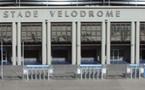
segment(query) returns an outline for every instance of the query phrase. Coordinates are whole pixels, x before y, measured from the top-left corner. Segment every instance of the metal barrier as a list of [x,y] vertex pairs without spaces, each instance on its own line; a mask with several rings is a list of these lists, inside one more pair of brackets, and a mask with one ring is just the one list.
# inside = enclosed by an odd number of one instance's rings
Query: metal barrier
[[126,73],[127,78],[134,79],[138,78],[138,79],[142,77],[143,77],[144,73],[144,69],[143,65],[137,64],[130,64],[127,66]]
[[53,71],[53,70],[52,66],[46,65],[26,65],[23,69],[23,79],[30,80],[49,80],[49,77],[52,75]]
[[142,75],[145,79],[145,64],[143,64],[143,68],[142,72],[143,74]]
[[82,79],[80,80],[85,79],[104,79],[106,76],[106,67],[104,65],[98,64],[96,65],[82,65],[78,66],[77,71],[76,75],[77,73],[77,78]]

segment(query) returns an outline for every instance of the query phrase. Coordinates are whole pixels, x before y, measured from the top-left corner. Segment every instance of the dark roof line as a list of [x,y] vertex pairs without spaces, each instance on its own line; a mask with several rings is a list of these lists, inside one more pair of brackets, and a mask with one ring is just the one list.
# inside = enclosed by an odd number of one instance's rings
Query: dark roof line
[[112,5],[110,6],[115,5],[121,6],[119,5],[128,6],[136,5],[141,6],[145,6],[145,0],[0,0],[0,6],[15,6],[19,5],[24,6],[32,6],[30,5],[35,6],[46,6],[46,5],[50,6],[53,5],[51,6],[55,5],[62,6],[60,5],[64,6],[67,5],[65,6],[71,5],[69,6],[74,5],[79,5],[81,6],[86,5],[101,5],[99,6],[104,5]]

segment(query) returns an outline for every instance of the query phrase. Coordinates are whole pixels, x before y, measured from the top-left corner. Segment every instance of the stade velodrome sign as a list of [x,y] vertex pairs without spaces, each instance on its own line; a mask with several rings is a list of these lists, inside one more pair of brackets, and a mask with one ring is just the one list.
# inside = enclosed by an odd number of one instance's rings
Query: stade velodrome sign
[[[70,10],[62,10],[64,9],[60,10],[54,9],[55,10],[51,9],[53,10],[46,10],[44,13],[45,13],[47,17],[51,18],[55,17],[60,18],[64,17],[65,18],[69,17],[73,18],[78,17],[86,17],[90,18],[101,17],[111,18],[109,17],[120,17],[120,13],[122,13],[118,10],[93,10],[95,9],[91,10],[92,9],[88,10],[72,10],[74,9]],[[43,17],[43,13],[42,15],[43,12],[40,10],[4,10],[0,12],[1,15],[0,16],[3,18],[36,18]]]

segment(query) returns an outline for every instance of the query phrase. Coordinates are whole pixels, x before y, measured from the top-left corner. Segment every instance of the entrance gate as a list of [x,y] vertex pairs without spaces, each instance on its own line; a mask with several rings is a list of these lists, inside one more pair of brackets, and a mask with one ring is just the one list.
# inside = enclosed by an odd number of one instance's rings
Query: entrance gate
[[82,80],[83,79],[104,79],[106,75],[106,67],[104,65],[98,64],[100,65],[80,65],[77,70],[77,75],[79,76],[76,76]]
[[111,54],[112,54],[111,57],[111,62],[112,64],[116,64],[120,62],[121,61],[122,61],[120,57],[120,50],[118,49],[112,49]]
[[2,50],[2,53],[4,54],[0,55],[0,61],[4,63],[2,64],[7,64],[8,62],[7,51],[5,50],[3,50],[1,48],[0,52]]
[[30,80],[49,80],[50,75],[53,73],[53,68],[51,66],[47,65],[26,65],[23,69],[23,79]]
[[145,63],[145,48],[141,48],[140,52],[141,50],[140,57],[140,63]]
[[142,77],[144,77],[144,66],[143,65],[135,64],[130,64],[127,66],[126,73],[127,78],[134,79],[138,78],[138,79]]

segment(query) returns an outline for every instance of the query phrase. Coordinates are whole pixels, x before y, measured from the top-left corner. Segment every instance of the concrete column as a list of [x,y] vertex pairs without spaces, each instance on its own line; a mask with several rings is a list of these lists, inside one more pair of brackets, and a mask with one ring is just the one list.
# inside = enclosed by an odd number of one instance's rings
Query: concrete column
[[21,22],[18,22],[17,25],[17,65],[21,65],[21,58],[22,60],[21,55]]
[[52,58],[51,53],[51,22],[48,21],[47,24],[47,64],[50,65],[51,65]]
[[77,22],[77,65],[80,65],[81,63],[81,23],[79,22]]
[[140,62],[140,24],[139,20],[136,24],[136,64],[139,64]]
[[12,61],[12,65],[16,65],[16,43],[17,45],[16,40],[16,29],[17,31],[16,26],[16,22],[13,22],[12,25],[12,59],[11,57]]
[[105,64],[106,54],[105,55],[106,52],[105,47],[106,35],[106,31],[104,30],[106,30],[105,26],[106,28],[105,23],[106,22],[102,22],[102,32],[101,45],[101,64]]
[[44,22],[46,21],[42,22],[42,64],[46,64],[46,22]]
[[76,63],[76,22],[72,22],[72,64],[75,65]]
[[110,37],[110,31],[111,33],[110,26],[110,22],[108,20],[107,25],[107,42],[106,55],[107,64],[110,64],[110,53],[111,47],[110,42],[111,44],[110,40],[111,42]]
[[132,29],[131,27],[131,64],[134,64],[135,62],[135,22],[132,22],[131,25]]

